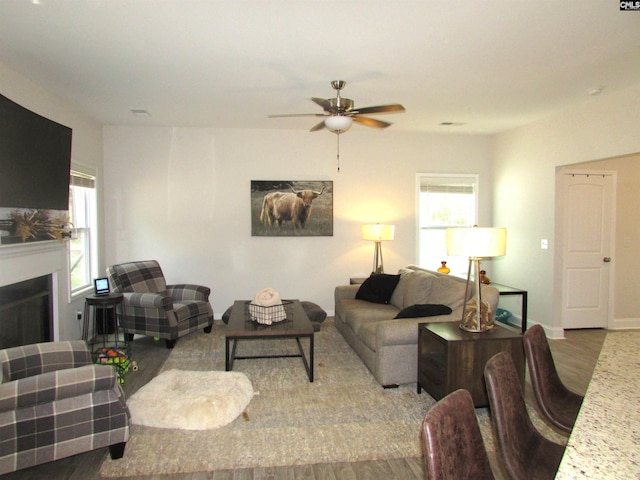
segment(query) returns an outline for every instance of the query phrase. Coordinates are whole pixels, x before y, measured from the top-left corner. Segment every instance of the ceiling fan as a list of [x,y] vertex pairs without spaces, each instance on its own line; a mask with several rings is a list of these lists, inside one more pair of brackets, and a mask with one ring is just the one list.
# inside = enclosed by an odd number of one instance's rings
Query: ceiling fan
[[367,117],[363,115],[390,113],[402,113],[406,109],[400,104],[393,104],[359,108],[355,108],[353,100],[341,97],[340,93],[347,83],[341,80],[331,81],[331,85],[336,91],[336,97],[328,99],[313,97],[310,99],[323,109],[323,113],[268,115],[269,118],[312,116],[319,117],[324,117],[324,120],[314,126],[310,130],[311,132],[318,131],[326,128],[330,131],[339,135],[349,129],[354,122],[367,126],[377,128],[385,128],[391,125],[391,123]]

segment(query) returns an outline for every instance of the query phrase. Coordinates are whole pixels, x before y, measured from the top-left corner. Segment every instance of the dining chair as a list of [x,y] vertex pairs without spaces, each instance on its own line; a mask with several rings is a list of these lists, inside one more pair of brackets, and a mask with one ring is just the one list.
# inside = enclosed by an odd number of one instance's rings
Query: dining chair
[[427,412],[422,423],[421,434],[423,442],[423,457],[425,468],[425,477],[429,480],[457,480],[461,479],[490,480],[494,479],[489,460],[481,434],[475,413],[472,397],[467,390],[459,389],[446,396],[439,401]]
[[557,372],[547,338],[543,328],[539,325],[534,325],[525,332],[523,339],[524,348],[533,392],[541,412],[548,421],[566,433],[570,433],[576,420],[583,400],[582,396],[568,389],[561,380]]
[[539,433],[532,423],[527,410],[521,385],[513,359],[508,352],[501,352],[492,357],[485,366],[484,373],[489,401],[490,412],[502,459],[509,478],[513,480],[544,479],[554,479],[564,452],[565,447],[549,440]]

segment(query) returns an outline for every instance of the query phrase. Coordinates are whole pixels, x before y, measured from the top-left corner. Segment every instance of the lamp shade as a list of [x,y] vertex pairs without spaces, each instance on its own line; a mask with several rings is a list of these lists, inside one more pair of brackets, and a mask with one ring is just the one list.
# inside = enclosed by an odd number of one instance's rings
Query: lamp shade
[[335,133],[341,133],[347,131],[351,127],[353,119],[349,116],[339,115],[333,115],[325,118],[324,123],[327,129]]
[[380,242],[381,241],[389,241],[394,239],[395,225],[377,224],[366,224],[362,226],[362,238],[365,240]]
[[473,227],[471,228],[449,228],[446,232],[446,238],[447,254],[451,256],[459,256],[471,258],[486,258],[506,255],[506,228],[485,228]]

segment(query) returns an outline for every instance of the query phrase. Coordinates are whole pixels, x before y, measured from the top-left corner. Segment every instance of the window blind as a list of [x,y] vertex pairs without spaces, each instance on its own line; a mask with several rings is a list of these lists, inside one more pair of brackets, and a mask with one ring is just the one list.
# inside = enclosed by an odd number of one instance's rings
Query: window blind
[[95,189],[95,176],[89,175],[74,171],[71,171],[70,181],[70,185],[79,187],[90,188]]

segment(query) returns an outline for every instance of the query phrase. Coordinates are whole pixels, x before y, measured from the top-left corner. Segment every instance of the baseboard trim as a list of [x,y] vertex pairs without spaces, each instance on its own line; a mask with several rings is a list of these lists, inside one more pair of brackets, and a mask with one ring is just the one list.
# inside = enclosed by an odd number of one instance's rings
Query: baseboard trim
[[640,318],[617,318],[613,320],[611,325],[609,326],[609,330],[630,329],[640,329]]

